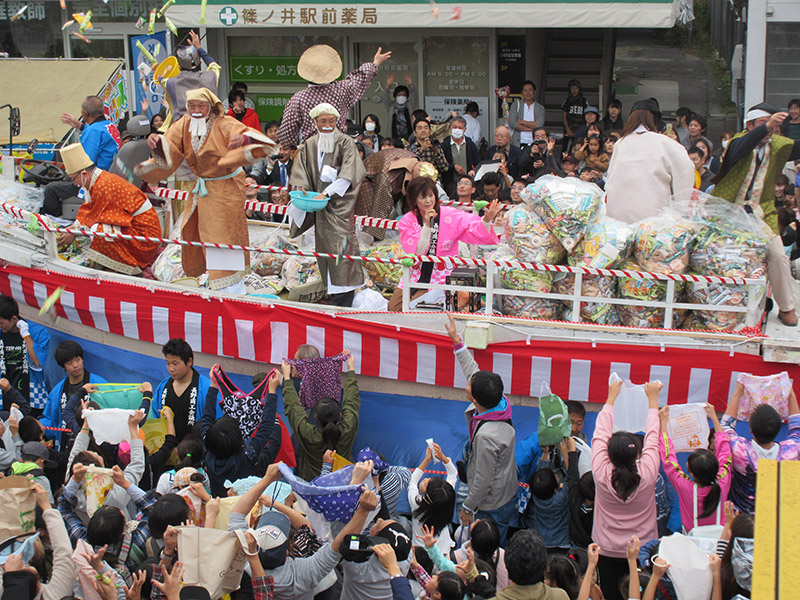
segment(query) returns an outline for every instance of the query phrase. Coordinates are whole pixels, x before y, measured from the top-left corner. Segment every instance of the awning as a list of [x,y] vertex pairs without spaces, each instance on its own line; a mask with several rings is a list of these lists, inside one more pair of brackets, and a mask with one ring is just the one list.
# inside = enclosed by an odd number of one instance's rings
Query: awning
[[[70,127],[60,122],[60,115],[65,112],[79,118],[81,105],[86,96],[100,93],[121,64],[119,60],[83,59],[0,59],[0,105],[7,104],[20,108],[21,131],[19,136],[14,137],[14,143],[26,144],[35,138],[42,142],[58,142],[69,132]],[[0,144],[8,144],[8,121],[0,113]]]
[[[209,0],[206,9],[206,27],[237,28],[297,27],[330,28],[340,27],[370,29],[387,28],[500,28],[515,27],[558,28],[603,27],[624,28],[668,28],[673,26],[679,13],[679,0],[615,0],[607,2],[576,0],[517,0],[513,2],[488,2],[484,0],[442,0],[433,4],[426,0],[411,3],[406,0],[373,0],[364,2],[343,0],[309,0],[292,4],[281,0],[254,0],[244,3],[225,0]],[[168,16],[177,26],[194,27],[201,25],[201,0],[183,0],[169,9]]]

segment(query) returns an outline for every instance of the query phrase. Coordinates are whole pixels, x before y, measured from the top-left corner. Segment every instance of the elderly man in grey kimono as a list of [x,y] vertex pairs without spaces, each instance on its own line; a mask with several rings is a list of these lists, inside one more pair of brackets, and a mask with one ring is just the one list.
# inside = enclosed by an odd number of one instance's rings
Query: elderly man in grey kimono
[[[312,192],[318,192],[317,198],[329,197],[328,205],[320,211],[307,213],[290,204],[288,211],[291,219],[291,236],[296,237],[314,226],[316,252],[337,255],[359,255],[359,247],[355,232],[354,214],[358,188],[365,175],[365,169],[353,140],[337,129],[336,124],[340,114],[335,107],[327,103],[320,103],[308,113],[316,125],[318,133],[310,137],[298,148],[289,182],[293,187]],[[361,262],[344,259],[317,258],[323,282],[332,303],[341,306],[352,306],[355,290],[364,284]]]

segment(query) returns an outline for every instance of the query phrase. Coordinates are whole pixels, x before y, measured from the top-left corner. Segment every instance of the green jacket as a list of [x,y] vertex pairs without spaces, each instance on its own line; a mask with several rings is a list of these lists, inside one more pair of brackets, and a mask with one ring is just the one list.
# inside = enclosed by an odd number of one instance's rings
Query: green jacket
[[[770,164],[768,165],[761,198],[752,199],[752,204],[758,204],[763,212],[763,220],[775,233],[780,234],[777,212],[775,205],[775,182],[782,171],[794,147],[794,140],[778,135],[772,135],[768,143],[770,147]],[[756,155],[756,151],[752,150],[732,164],[727,155],[734,146],[729,146],[720,176],[714,179],[717,183],[711,194],[734,203],[745,180],[748,171]],[[731,143],[746,136],[750,132],[744,131],[735,135]]]
[[[307,413],[300,403],[298,393],[291,379],[287,379],[283,386],[284,409],[291,428],[299,442],[300,450],[296,472],[298,476],[308,481],[320,475],[322,464],[322,458],[326,450],[322,435],[322,431],[318,426],[310,424]],[[360,396],[354,371],[348,371],[345,377],[342,407],[342,416],[338,424],[341,436],[335,453],[351,461],[353,443],[358,430],[360,402]]]

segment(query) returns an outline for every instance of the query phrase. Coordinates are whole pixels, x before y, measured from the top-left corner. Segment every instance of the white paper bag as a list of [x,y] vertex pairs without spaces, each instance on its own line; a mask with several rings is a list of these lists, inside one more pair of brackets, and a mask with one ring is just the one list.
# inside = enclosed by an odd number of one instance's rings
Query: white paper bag
[[711,596],[713,584],[712,576],[708,563],[708,555],[690,539],[680,534],[675,534],[661,539],[659,550],[659,556],[671,565],[668,570],[668,574],[674,586],[678,596],[678,600],[708,600]]
[[[642,432],[645,430],[649,407],[648,400],[644,390],[644,384],[636,385],[629,380],[625,380],[619,394],[614,403],[614,431]],[[621,381],[616,373],[612,372],[609,378],[609,385]]]
[[131,410],[113,408],[108,409],[94,410],[84,410],[82,415],[89,428],[93,433],[96,442],[100,444],[105,442],[114,445],[120,444],[122,441],[131,441],[130,430],[128,424],[128,417],[135,412]]
[[205,588],[209,593],[212,600],[216,600],[227,593],[237,590],[240,586],[241,578],[246,562],[246,556],[235,533],[215,529],[190,526],[192,527],[178,527],[178,552],[185,569],[183,579],[185,585],[195,585]]
[[689,403],[689,404],[669,406],[669,419],[667,423],[667,432],[673,443],[675,452],[685,452],[708,447],[708,440],[710,429],[708,422],[705,403]]

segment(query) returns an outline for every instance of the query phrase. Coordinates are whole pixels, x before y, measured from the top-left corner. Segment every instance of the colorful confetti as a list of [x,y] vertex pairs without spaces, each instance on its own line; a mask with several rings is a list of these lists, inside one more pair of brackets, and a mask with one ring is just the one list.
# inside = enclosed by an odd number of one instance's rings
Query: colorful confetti
[[65,289],[65,286],[59,286],[53,293],[49,295],[43,304],[39,312],[39,315],[42,315],[50,311],[61,296]]
[[150,12],[149,17],[148,31],[148,35],[152,35],[154,34],[156,15],[157,11],[154,7]]
[[23,5],[10,19],[10,21],[13,22],[19,19],[22,15],[27,9],[29,5]]
[[75,23],[75,21],[74,19],[70,19],[63,24],[61,28],[63,30],[69,27]]
[[88,44],[92,41],[85,36],[78,32],[72,32],[73,35]]
[[135,24],[135,28],[139,30],[143,30],[146,22],[144,18],[140,16],[137,20]]
[[202,25],[206,24],[206,16],[207,4],[207,0],[201,0],[201,9],[200,24]]
[[161,8],[158,12],[157,15],[158,18],[161,18],[173,4],[174,4],[175,0],[167,0],[167,1]]
[[177,28],[172,22],[165,14],[164,16],[164,21],[169,30],[174,34],[172,35],[178,36],[178,32]]

